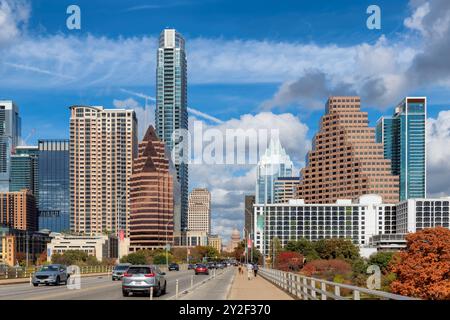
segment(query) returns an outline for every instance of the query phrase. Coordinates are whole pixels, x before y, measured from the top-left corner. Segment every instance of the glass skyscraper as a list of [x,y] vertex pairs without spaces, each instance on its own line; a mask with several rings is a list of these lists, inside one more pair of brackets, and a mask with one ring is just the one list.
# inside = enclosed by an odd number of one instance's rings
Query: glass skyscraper
[[11,164],[11,155],[14,149],[19,143],[21,132],[21,120],[19,114],[19,108],[13,101],[7,100],[0,100],[0,191],[5,192],[9,192],[11,177],[10,178]]
[[399,176],[399,189],[400,201],[412,198],[425,198],[426,194],[426,142],[425,137],[427,101],[425,97],[406,97],[395,109],[393,117],[382,117],[378,120],[376,128],[376,136],[377,142],[383,143],[385,159],[391,159],[392,174]]
[[258,204],[270,204],[275,203],[275,181],[280,177],[292,177],[293,171],[293,164],[290,158],[282,147],[279,139],[271,139],[269,146],[266,150],[264,155],[263,155],[258,163],[257,170],[256,196],[255,203]]
[[69,231],[70,227],[69,206],[69,140],[61,139],[56,140],[38,140],[39,158],[39,189],[38,193],[39,229],[48,229],[55,232]]
[[185,49],[185,42],[182,36],[174,29],[165,29],[161,34],[159,40],[159,46],[157,56],[157,93],[156,112],[155,116],[156,132],[159,138],[164,141],[167,148],[172,153],[172,159],[175,165],[177,173],[177,178],[180,183],[181,197],[181,219],[180,226],[184,230],[187,226],[188,204],[188,165],[186,161],[181,160],[187,156],[188,150],[177,150],[181,146],[186,146],[187,142],[183,140],[183,134],[179,130],[188,130],[187,95],[187,63]]
[[38,160],[39,151],[37,146],[18,146],[15,149],[15,153],[11,157],[11,174],[10,191],[20,191],[24,189],[30,190],[33,194],[38,204],[39,177]]

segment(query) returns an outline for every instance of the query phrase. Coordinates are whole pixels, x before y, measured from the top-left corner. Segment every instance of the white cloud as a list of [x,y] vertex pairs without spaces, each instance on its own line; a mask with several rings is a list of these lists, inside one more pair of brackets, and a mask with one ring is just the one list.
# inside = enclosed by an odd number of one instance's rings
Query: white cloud
[[423,19],[430,11],[430,6],[428,2],[425,3],[416,8],[412,16],[405,19],[404,21],[404,25],[409,28],[415,30],[417,30],[424,34],[426,33],[423,24]]
[[[189,168],[190,188],[203,187],[208,188],[212,195],[213,232],[219,233],[227,241],[234,226],[242,231],[244,219],[244,195],[255,193],[256,173],[256,165],[239,165],[191,164]],[[221,124],[208,125],[203,123],[205,128],[214,128],[224,132],[228,129],[240,128],[244,130],[251,129],[278,129],[281,143],[298,167],[302,165],[305,154],[310,147],[310,142],[307,138],[308,127],[297,117],[289,113],[276,115],[270,112],[262,112],[255,115],[247,114],[243,115],[238,119],[231,119]],[[198,120],[191,116],[191,123]],[[297,169],[294,174],[298,175]]]
[[427,124],[427,190],[428,196],[449,196],[450,194],[450,142],[450,110],[445,111],[441,111],[436,119],[433,118],[429,118]]
[[6,45],[15,40],[22,34],[23,27],[28,21],[30,14],[30,7],[28,3],[24,1],[20,0],[0,0],[0,48],[4,45]]

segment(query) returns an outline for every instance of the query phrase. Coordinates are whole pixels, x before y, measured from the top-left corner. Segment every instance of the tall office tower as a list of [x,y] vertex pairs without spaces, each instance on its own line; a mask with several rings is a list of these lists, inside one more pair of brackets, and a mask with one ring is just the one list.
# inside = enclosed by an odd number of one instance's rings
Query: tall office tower
[[70,223],[72,232],[94,235],[109,233],[118,235],[122,230],[127,238],[129,234],[129,216],[130,212],[129,201],[129,181],[131,177],[133,160],[137,154],[137,120],[134,110],[118,109],[106,109],[102,107],[84,106],[71,106],[70,129]]
[[2,225],[11,227],[15,229],[30,231],[38,231],[38,222],[36,204],[34,196],[29,190],[22,190],[17,192],[0,192],[0,226]]
[[176,179],[176,173],[171,174],[169,159],[163,143],[157,136],[152,126],[150,126],[147,131],[142,141],[139,145],[138,155],[133,164],[133,172],[130,182],[130,199],[131,205],[130,228],[130,251],[135,251],[141,249],[150,249],[160,247],[173,242],[174,220],[174,183]]
[[268,203],[266,204],[274,203],[275,199],[275,194],[274,183],[277,178],[282,177],[292,177],[293,164],[285,150],[281,145],[279,139],[271,139],[268,147],[258,163],[257,170],[256,197],[255,202],[259,204]]
[[326,106],[326,114],[321,118],[320,129],[313,139],[313,147],[306,157],[306,165],[301,171],[300,181],[297,198],[304,199],[306,203],[333,203],[338,199],[355,199],[364,194],[379,194],[385,203],[398,203],[398,177],[391,174],[391,161],[383,158],[383,146],[375,141],[375,129],[368,127],[368,119],[367,112],[360,111],[360,97],[345,97],[335,96],[328,99]]
[[274,185],[274,189],[275,199],[274,203],[288,203],[290,199],[295,199],[297,195],[297,188],[300,182],[299,177],[280,177],[275,180]]
[[202,231],[211,234],[211,194],[207,189],[203,188],[198,188],[193,190],[189,195],[188,223],[188,231]]
[[394,115],[390,117],[382,117],[378,120],[376,130],[376,138],[378,143],[383,143],[384,151],[384,157],[391,160],[391,168],[392,174],[399,176],[399,189],[400,201],[412,198],[425,198],[426,194],[426,143],[425,138],[427,101],[425,97],[406,97],[395,109]]
[[38,161],[38,146],[17,146],[15,149],[15,153],[11,157],[11,181],[9,190],[13,192],[27,189],[31,191],[35,197],[37,205],[38,202],[39,178]]
[[69,140],[63,139],[43,139],[38,141],[39,159],[39,175],[38,182],[39,186],[38,201],[39,223],[40,229],[47,229],[56,232],[64,232],[70,230],[70,224],[69,205],[70,201],[69,160]]
[[9,191],[10,183],[11,155],[14,151],[15,148],[19,143],[21,132],[21,120],[19,114],[19,108],[13,101],[7,100],[0,100],[0,191],[6,192]]
[[[157,91],[156,112],[155,119],[157,135],[165,144],[170,152],[177,171],[177,178],[181,186],[181,219],[180,226],[183,231],[187,228],[188,200],[188,168],[187,161],[181,161],[188,156],[186,139],[183,140],[179,130],[188,130],[187,95],[187,63],[185,51],[185,42],[182,36],[173,29],[165,29],[161,34],[159,40],[159,46],[157,56]],[[184,148],[184,154],[182,150],[178,148]]]
[[254,210],[253,206],[255,203],[255,196],[253,195],[245,195],[244,208],[245,212],[244,213],[244,222],[246,232],[252,234],[253,232],[253,222]]

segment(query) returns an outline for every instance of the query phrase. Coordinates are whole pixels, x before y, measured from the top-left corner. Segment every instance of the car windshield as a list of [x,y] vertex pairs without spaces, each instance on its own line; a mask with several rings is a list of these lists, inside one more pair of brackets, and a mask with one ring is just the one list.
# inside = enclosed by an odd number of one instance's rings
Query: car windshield
[[122,266],[116,266],[114,270],[119,271],[127,270],[129,267],[130,266],[124,265]]
[[58,271],[58,266],[45,266],[41,268],[40,271]]
[[152,271],[150,267],[130,267],[127,272],[127,273],[132,274],[148,274],[153,273],[150,271]]
[[202,264],[198,264],[197,267],[198,268],[205,268],[206,266]]

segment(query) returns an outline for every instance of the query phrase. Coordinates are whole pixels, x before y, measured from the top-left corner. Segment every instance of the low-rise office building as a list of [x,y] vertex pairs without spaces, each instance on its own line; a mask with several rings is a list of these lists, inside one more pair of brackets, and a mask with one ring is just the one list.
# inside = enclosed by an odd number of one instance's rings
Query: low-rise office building
[[63,254],[67,251],[72,250],[78,250],[86,252],[88,255],[96,257],[98,261],[102,261],[103,258],[118,258],[118,241],[117,237],[104,235],[91,236],[87,235],[69,235],[58,233],[51,233],[52,240],[47,246],[47,259],[50,263],[53,254]]

